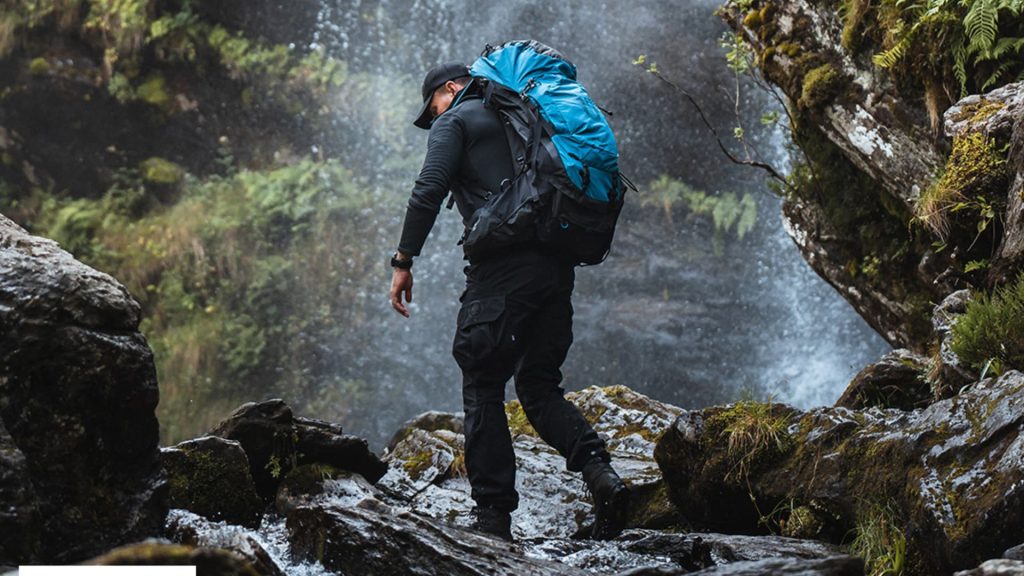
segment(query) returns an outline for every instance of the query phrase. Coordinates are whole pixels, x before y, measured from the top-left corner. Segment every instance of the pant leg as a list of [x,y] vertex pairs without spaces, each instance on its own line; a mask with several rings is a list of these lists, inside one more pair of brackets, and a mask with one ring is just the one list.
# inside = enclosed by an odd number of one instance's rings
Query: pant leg
[[518,507],[518,495],[515,489],[515,459],[504,408],[504,387],[514,371],[515,356],[511,348],[506,327],[508,322],[503,295],[481,297],[467,292],[467,297],[460,310],[452,352],[463,373],[463,401],[465,413],[465,460],[473,498],[478,506],[491,507],[510,512]]
[[560,386],[562,379],[561,366],[573,341],[571,296],[574,282],[573,272],[571,268],[559,270],[556,286],[535,313],[528,331],[524,336],[524,352],[516,366],[515,380],[517,394],[527,417],[542,439],[566,458],[567,470],[581,472],[585,463],[594,458],[610,461],[604,442],[593,429],[576,406],[564,398],[564,389]]

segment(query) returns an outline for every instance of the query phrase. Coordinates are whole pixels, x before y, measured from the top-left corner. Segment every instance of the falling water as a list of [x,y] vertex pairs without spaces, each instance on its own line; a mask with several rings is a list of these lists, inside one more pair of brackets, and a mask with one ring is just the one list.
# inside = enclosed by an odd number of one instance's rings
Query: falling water
[[[781,226],[780,200],[767,190],[764,173],[727,162],[690,103],[632,62],[641,54],[695,97],[720,133],[731,136],[735,122],[735,80],[716,41],[726,29],[713,14],[716,3],[704,0],[682,4],[658,0],[623,2],[513,0],[492,5],[462,0],[323,0],[314,42],[371,79],[360,88],[366,108],[348,122],[376,132],[397,121],[386,146],[372,147],[356,135],[343,145],[345,161],[372,173],[375,167],[388,170],[389,178],[369,176],[384,209],[395,213],[387,229],[363,248],[384,258],[397,243],[404,206],[425,147],[426,134],[411,127],[424,71],[438,62],[455,59],[470,61],[486,44],[531,37],[556,47],[578,66],[580,78],[600,105],[612,111],[624,171],[641,185],[665,174],[710,193],[751,192],[757,196],[758,224],[748,236],[715,243],[713,226],[703,217],[686,217],[681,208],[671,224],[655,207],[639,208],[641,197],[629,197],[612,254],[604,265],[578,272],[575,325],[576,343],[564,368],[567,389],[620,383],[661,400],[690,408],[728,401],[747,393],[805,407],[832,403],[855,372],[887,350],[887,346],[803,260]],[[455,244],[461,225],[456,214],[443,211],[418,263],[411,320],[393,314],[385,300],[390,273],[382,264],[379,278],[370,279],[367,300],[376,318],[363,338],[374,343],[369,353],[350,360],[340,378],[367,383],[346,427],[378,444],[404,419],[427,409],[459,410],[461,378],[449,353],[458,297],[463,285],[461,254]],[[741,116],[751,140],[781,169],[788,163],[781,131],[761,127],[757,119],[775,104],[745,82],[741,84]]]

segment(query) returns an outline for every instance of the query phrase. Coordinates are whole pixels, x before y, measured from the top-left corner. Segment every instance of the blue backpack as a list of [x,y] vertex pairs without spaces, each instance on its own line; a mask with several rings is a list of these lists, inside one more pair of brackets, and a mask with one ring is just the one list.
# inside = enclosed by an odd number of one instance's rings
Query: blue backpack
[[598,264],[607,256],[622,206],[626,187],[636,190],[619,172],[617,144],[611,129],[603,114],[576,79],[576,67],[555,50],[536,41],[513,41],[494,47],[488,46],[470,68],[470,74],[482,91],[485,106],[497,112],[503,121],[515,165],[515,175],[472,216],[461,241],[465,254],[470,258],[517,243],[536,240],[553,246],[577,264]]

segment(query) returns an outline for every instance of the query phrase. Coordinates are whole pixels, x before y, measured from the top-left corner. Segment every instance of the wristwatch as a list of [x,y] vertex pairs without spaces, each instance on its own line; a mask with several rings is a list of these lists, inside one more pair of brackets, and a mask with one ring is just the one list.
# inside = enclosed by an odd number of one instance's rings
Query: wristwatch
[[398,253],[397,252],[392,255],[390,260],[390,264],[392,268],[396,268],[404,270],[408,270],[412,268],[413,264],[413,259],[411,258],[404,260],[400,260],[398,257]]

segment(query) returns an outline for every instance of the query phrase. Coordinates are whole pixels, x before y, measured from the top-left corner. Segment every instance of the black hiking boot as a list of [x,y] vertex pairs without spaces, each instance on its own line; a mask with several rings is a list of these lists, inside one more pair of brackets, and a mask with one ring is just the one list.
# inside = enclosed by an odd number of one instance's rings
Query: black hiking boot
[[489,535],[496,536],[510,542],[513,540],[511,532],[511,516],[509,512],[505,512],[494,508],[486,507],[474,507],[473,512],[474,519],[470,527],[472,530]]
[[625,526],[625,522],[630,503],[630,490],[614,470],[610,464],[599,460],[594,460],[585,465],[583,471],[583,478],[593,498],[595,519],[591,538],[598,540],[606,540],[613,539],[621,533]]

